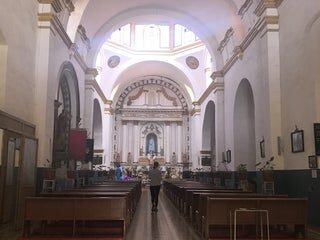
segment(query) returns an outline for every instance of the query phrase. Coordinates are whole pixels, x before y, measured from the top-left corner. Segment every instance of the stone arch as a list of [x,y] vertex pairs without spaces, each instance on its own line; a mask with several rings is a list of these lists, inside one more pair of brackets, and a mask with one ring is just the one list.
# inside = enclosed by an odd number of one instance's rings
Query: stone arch
[[215,133],[215,104],[213,101],[209,101],[207,104],[205,111],[203,123],[202,134],[202,150],[211,152],[212,166],[213,167],[215,167],[215,157],[216,153],[215,148],[216,144]]
[[[80,122],[80,103],[79,88],[77,75],[73,66],[71,62],[66,62],[64,63],[63,63],[60,69],[59,78],[59,84],[57,94],[57,100],[66,100],[66,102],[63,102],[64,106],[63,107],[67,109],[72,116],[70,123],[73,128],[79,126]],[[69,92],[70,100],[66,97]]]
[[157,85],[161,86],[165,89],[169,89],[175,93],[177,97],[181,104],[182,108],[186,111],[187,111],[189,106],[189,102],[181,91],[178,84],[177,84],[172,80],[162,76],[147,76],[142,79],[134,82],[121,91],[120,95],[114,98],[118,100],[115,103],[115,108],[118,109],[122,108],[125,100],[129,93],[137,88],[141,88],[145,85]]
[[256,158],[255,130],[255,121],[254,100],[252,88],[248,80],[246,79],[242,79],[237,89],[235,98],[234,111],[234,117],[233,121],[234,125],[234,166],[236,167],[240,164],[246,164],[248,170],[255,170]]
[[102,149],[103,143],[103,133],[102,120],[102,116],[100,104],[98,100],[96,99],[94,99],[93,112],[93,133],[94,145],[94,149]]
[[59,82],[55,101],[54,120],[54,167],[60,167],[60,161],[64,161],[68,158],[68,154],[69,144],[68,144],[70,128],[75,128],[79,127],[80,121],[80,107],[79,94],[78,79],[75,71],[73,66],[70,62],[66,62],[61,65],[60,70],[58,76]]

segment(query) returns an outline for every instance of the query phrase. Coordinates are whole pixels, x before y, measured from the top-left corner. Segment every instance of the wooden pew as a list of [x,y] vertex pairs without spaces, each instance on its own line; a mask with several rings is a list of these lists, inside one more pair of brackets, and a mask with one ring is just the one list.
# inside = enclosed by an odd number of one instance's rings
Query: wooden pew
[[122,235],[125,236],[127,224],[126,215],[126,201],[125,197],[112,197],[88,198],[84,197],[80,198],[70,197],[27,197],[25,203],[24,225],[23,234],[24,236],[28,236],[32,234],[32,222],[37,221],[43,222],[58,221],[67,221],[72,222],[72,236],[77,235],[77,222],[82,221],[122,221]]
[[[229,226],[235,210],[240,208],[247,209],[263,209],[268,211],[269,215],[269,221],[270,225],[291,225],[296,228],[301,227],[303,236],[306,232],[307,216],[307,199],[301,198],[277,198],[273,197],[267,198],[214,198],[208,197],[206,200],[206,215],[202,219],[203,222],[201,232],[205,239],[211,239],[215,236],[209,236],[209,226]],[[252,224],[252,217],[243,216],[238,220],[243,224]]]
[[134,212],[132,200],[130,196],[130,192],[118,192],[100,191],[96,192],[92,191],[66,191],[64,192],[43,193],[40,194],[40,197],[67,197],[80,198],[87,197],[85,198],[102,197],[125,197],[126,201],[126,207],[127,207],[126,211],[127,215],[126,220],[129,225],[133,217]]

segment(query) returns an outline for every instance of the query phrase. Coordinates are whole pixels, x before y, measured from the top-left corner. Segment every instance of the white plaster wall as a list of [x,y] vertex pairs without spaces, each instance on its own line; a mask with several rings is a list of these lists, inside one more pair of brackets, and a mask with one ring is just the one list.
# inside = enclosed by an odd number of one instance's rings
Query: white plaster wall
[[[256,162],[265,161],[265,160],[260,158],[260,153],[257,149],[259,149],[259,140],[260,142],[263,135],[266,143],[266,159],[270,156],[269,149],[270,142],[268,121],[269,117],[268,94],[268,86],[267,81],[268,77],[267,73],[268,69],[267,63],[266,42],[264,38],[261,39],[258,35],[248,48],[245,50],[243,58],[234,65],[225,76],[225,137],[226,149],[230,149],[233,154],[234,152],[234,131],[238,131],[234,127],[234,112],[236,91],[241,80],[247,78],[252,88],[255,110],[255,127],[255,131],[256,139],[255,141],[256,149]],[[230,164],[231,170],[236,167],[233,160]],[[232,153],[232,158],[234,157]],[[252,151],[253,155],[254,151]]]
[[[85,76],[84,72],[75,59],[69,55],[69,51],[68,49],[58,34],[54,34],[50,31],[49,38],[45,38],[41,41],[48,41],[48,55],[45,55],[46,49],[38,49],[38,63],[37,68],[48,68],[47,73],[44,74],[44,78],[38,79],[38,84],[37,88],[39,92],[37,96],[45,94],[46,102],[38,102],[37,105],[37,111],[36,115],[37,121],[37,136],[39,139],[38,165],[41,166],[45,164],[46,159],[53,160],[51,159],[52,153],[53,134],[54,120],[54,100],[56,99],[59,85],[61,67],[65,62],[69,61],[73,66],[77,76],[79,89],[80,109],[80,116],[83,120],[84,106],[84,82]],[[38,31],[45,31],[41,29]],[[39,101],[39,99],[35,100]]]
[[[285,168],[290,169],[303,169],[308,168],[308,155],[314,155],[314,146],[313,123],[320,121],[319,115],[320,98],[319,100],[320,70],[320,46],[319,42],[320,36],[320,1],[316,0],[308,0],[307,4],[297,0],[285,1],[284,0],[279,10],[280,18],[280,48],[282,107],[282,113],[283,125],[282,123],[285,163]],[[295,124],[299,129],[304,130],[305,151],[301,153],[291,153],[291,145],[290,134],[295,128]]]
[[[29,0],[10,1],[4,0],[0,0],[0,29],[6,42],[8,49],[6,63],[7,63],[5,81],[5,85],[3,82],[0,86],[5,88],[4,92],[1,89],[0,109],[27,121],[34,123],[34,105],[35,71],[35,62],[37,30],[37,1]],[[3,63],[1,59],[1,66]]]

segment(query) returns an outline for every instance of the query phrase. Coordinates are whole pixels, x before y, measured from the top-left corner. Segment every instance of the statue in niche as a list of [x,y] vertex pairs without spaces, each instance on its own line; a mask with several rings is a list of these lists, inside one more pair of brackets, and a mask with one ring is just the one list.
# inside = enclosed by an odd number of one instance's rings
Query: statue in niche
[[115,152],[114,155],[114,162],[115,162],[119,163],[120,161],[120,154],[117,152]]
[[132,163],[132,157],[131,152],[129,152],[128,151],[127,162],[130,166]]
[[173,152],[171,159],[171,163],[173,164],[177,164],[177,158],[175,152]]
[[146,149],[145,152],[146,156],[149,152],[152,156],[152,154],[157,155],[158,151],[157,144],[157,135],[153,133],[151,133],[146,136],[145,149]]
[[187,155],[188,154],[184,153],[182,155],[182,161],[183,163],[187,163],[188,159],[187,161]]
[[152,137],[149,141],[149,151],[152,155],[153,152],[155,152],[155,143],[153,138]]

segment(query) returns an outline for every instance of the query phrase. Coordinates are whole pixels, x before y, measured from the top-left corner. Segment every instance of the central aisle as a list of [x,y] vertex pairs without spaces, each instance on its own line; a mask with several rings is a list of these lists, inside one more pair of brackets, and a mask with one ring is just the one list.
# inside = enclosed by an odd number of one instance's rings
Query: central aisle
[[151,199],[149,191],[149,188],[143,188],[142,195],[140,201],[137,207],[135,215],[126,235],[126,239],[131,240],[197,240],[201,240],[200,239],[191,227],[180,214],[170,201],[166,198],[161,190],[159,200],[158,213],[151,213]]

